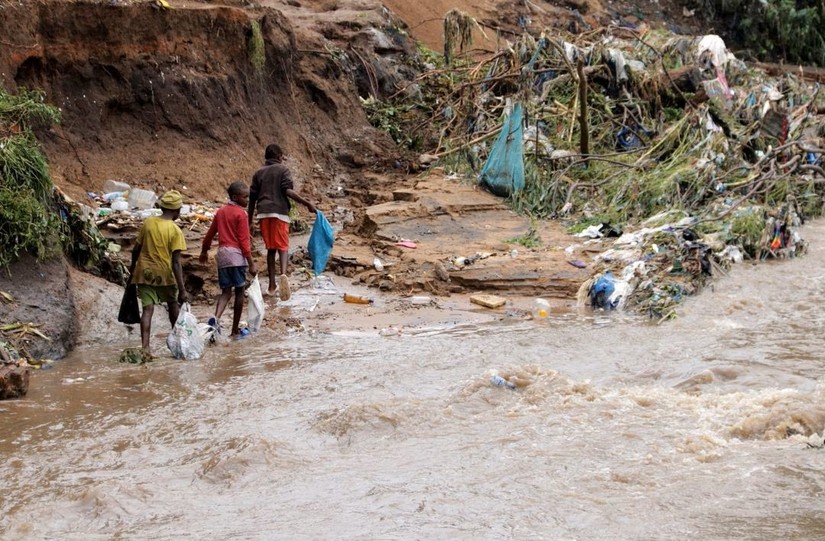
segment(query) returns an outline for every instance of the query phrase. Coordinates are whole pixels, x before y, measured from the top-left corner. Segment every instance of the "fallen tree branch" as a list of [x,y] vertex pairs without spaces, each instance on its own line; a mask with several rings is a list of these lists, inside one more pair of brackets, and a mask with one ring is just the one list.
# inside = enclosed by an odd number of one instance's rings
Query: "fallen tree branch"
[[432,155],[438,158],[441,158],[445,156],[450,155],[480,142],[494,135],[498,134],[501,130],[503,126],[500,126],[462,145],[453,149],[448,150],[441,153],[433,153]]
[[583,61],[580,57],[577,62],[577,73],[579,86],[579,90],[580,113],[579,117],[580,129],[580,152],[585,156],[589,155],[589,146],[590,148],[587,102],[587,81],[584,72],[584,65]]

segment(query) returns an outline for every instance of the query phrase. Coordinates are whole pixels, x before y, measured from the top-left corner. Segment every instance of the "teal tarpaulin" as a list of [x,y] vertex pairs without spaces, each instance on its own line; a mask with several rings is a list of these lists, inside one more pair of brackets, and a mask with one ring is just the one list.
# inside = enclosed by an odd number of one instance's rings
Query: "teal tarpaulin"
[[516,104],[511,112],[505,119],[500,133],[491,151],[479,177],[480,184],[493,193],[502,197],[507,197],[522,190],[525,184],[523,157],[523,104]]

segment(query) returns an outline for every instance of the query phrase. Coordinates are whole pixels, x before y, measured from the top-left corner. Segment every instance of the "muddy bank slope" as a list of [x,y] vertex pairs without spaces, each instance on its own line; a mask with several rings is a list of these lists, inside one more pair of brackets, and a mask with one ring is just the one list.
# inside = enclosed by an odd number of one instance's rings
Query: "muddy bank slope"
[[396,154],[388,137],[368,124],[358,100],[355,81],[325,48],[324,38],[311,32],[297,32],[282,12],[271,8],[248,10],[225,6],[199,6],[169,10],[153,9],[149,3],[112,5],[96,3],[71,2],[1,3],[0,30],[6,54],[0,55],[0,82],[12,91],[20,87],[44,89],[47,100],[62,108],[63,124],[41,135],[57,185],[79,198],[87,191],[99,191],[104,180],[114,178],[157,191],[176,187],[195,197],[223,199],[224,186],[235,179],[246,179],[260,162],[263,145],[278,140],[291,156],[291,162],[310,193],[322,191],[328,177],[351,168],[356,155],[359,163],[380,163]]
[[70,272],[75,272],[62,257],[46,262],[39,262],[32,256],[24,256],[21,260],[0,271],[0,290],[12,297],[0,299],[0,325],[23,325],[0,334],[0,341],[7,340],[20,349],[20,353],[37,360],[64,357],[76,344],[79,330],[77,313],[71,288]]

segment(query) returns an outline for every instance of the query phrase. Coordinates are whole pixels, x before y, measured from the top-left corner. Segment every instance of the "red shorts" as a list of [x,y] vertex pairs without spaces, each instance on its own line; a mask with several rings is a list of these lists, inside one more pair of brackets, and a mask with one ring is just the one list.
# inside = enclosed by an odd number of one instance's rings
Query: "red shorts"
[[277,218],[261,218],[259,222],[261,232],[265,245],[268,250],[288,250],[289,246],[289,223],[283,221]]

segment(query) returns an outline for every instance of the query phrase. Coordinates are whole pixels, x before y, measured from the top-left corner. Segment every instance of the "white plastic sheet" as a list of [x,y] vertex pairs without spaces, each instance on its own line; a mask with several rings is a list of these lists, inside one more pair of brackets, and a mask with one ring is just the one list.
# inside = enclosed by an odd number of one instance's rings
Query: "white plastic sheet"
[[195,360],[199,359],[203,354],[205,347],[205,341],[195,316],[191,313],[189,304],[185,303],[181,306],[178,318],[172,331],[167,338],[167,345],[174,357],[178,359]]
[[252,280],[247,290],[248,299],[247,314],[247,318],[248,328],[253,332],[257,332],[260,328],[262,324],[265,311],[265,306],[258,276],[256,275]]

